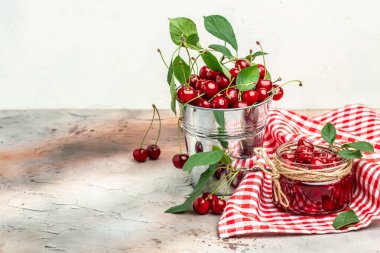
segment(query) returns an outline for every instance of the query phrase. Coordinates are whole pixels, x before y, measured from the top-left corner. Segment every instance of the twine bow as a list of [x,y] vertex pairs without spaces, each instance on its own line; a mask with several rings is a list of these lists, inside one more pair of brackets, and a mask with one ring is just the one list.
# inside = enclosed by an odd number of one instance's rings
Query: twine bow
[[281,204],[285,208],[289,207],[289,201],[285,193],[282,191],[280,182],[279,180],[281,175],[291,180],[305,182],[322,182],[335,181],[340,180],[352,172],[352,160],[347,160],[347,161],[328,168],[314,170],[290,164],[285,163],[276,156],[274,157],[273,161],[269,158],[266,152],[265,148],[255,148],[254,150],[255,154],[264,159],[266,163],[271,170],[265,168],[265,165],[259,162],[256,162],[261,170],[267,174],[271,176],[274,197],[275,201]]

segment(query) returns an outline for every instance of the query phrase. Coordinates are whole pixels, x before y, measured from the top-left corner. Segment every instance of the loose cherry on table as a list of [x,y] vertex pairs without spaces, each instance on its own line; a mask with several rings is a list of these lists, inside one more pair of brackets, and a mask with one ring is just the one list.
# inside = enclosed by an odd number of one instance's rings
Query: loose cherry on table
[[226,205],[226,201],[223,199],[217,198],[215,198],[211,200],[211,209],[214,214],[216,214],[220,215],[223,211]]
[[202,91],[206,94],[206,98],[207,97],[210,99],[216,95],[219,91],[219,89],[217,83],[211,80],[207,80],[204,84],[202,88]]
[[248,106],[252,105],[258,101],[259,95],[256,91],[253,90],[243,91],[241,98],[242,96],[242,101],[246,102]]
[[193,203],[193,207],[194,211],[201,215],[204,215],[208,213],[210,209],[210,205],[209,201],[206,200],[202,197],[197,197]]
[[197,94],[196,91],[192,86],[188,87],[183,86],[178,89],[177,94],[178,99],[183,103],[186,103],[196,98]]
[[269,80],[264,80],[262,79],[258,81],[255,87],[255,89],[263,88],[267,90],[268,91],[270,91],[272,89],[273,85],[271,81]]
[[230,81],[223,73],[219,73],[216,77],[216,82],[220,90],[222,90],[226,88],[227,88],[230,83]]
[[235,67],[241,70],[242,69],[252,66],[251,65],[246,59],[238,59],[235,64]]
[[239,91],[237,89],[233,88],[230,88],[226,90],[225,89],[224,96],[226,98],[229,105],[231,107],[238,102],[239,95]]
[[228,107],[228,103],[227,99],[221,96],[217,96],[213,98],[211,102],[211,106],[212,108],[227,109]]
[[207,192],[203,193],[202,197],[206,200],[210,202],[211,205],[211,201],[214,199],[218,199],[218,197],[214,194],[208,193],[210,192]]
[[175,154],[172,159],[172,162],[175,167],[179,169],[182,169],[184,165],[189,157],[187,154]]
[[256,90],[256,91],[258,95],[257,102],[260,102],[258,103],[265,101],[267,99],[269,95],[268,96],[268,91],[264,88],[260,88]]
[[152,144],[148,146],[146,150],[150,159],[153,160],[157,160],[159,157],[161,153],[161,151],[157,144]]
[[148,157],[148,153],[146,149],[142,148],[138,148],[140,149],[135,149],[133,152],[133,156],[136,161],[140,162],[144,162],[146,161]]

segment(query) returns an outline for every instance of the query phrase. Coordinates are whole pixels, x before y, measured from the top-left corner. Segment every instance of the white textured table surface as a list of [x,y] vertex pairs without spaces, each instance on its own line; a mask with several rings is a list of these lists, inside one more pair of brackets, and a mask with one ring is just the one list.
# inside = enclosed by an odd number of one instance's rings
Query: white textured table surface
[[[170,206],[181,202],[186,194],[191,191],[186,174],[171,165],[171,157],[177,151],[176,142],[176,120],[167,112],[163,112],[163,133],[160,143],[162,154],[159,160],[138,164],[133,161],[131,152],[137,145],[149,123],[150,111],[94,110],[61,110],[59,111],[0,111],[0,118],[0,239],[0,252],[184,252],[288,252],[380,252],[380,222],[375,222],[364,230],[342,234],[305,236],[263,235],[242,238],[218,239],[216,228],[219,216],[211,215],[200,216],[189,213],[178,215],[164,214],[163,211]],[[304,112],[310,115],[317,112]],[[154,138],[152,133],[150,140]]]

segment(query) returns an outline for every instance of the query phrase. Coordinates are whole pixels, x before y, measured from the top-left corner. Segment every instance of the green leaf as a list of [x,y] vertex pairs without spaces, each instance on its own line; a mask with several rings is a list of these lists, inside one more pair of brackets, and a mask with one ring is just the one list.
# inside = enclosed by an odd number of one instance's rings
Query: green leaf
[[219,126],[219,127],[223,128],[225,127],[225,123],[224,112],[222,111],[213,111],[213,114],[215,119]]
[[372,153],[374,152],[374,148],[370,143],[363,141],[359,141],[357,142],[349,143],[342,145],[342,148],[348,148],[348,147],[356,149],[361,151],[362,152]]
[[201,50],[202,48],[199,43],[199,39],[198,34],[193,34],[191,35],[186,39],[185,44],[186,47],[191,48],[197,50]]
[[237,77],[236,82],[237,88],[241,91],[246,91],[251,89],[254,88],[254,87],[258,80],[260,75],[259,70],[257,65],[253,65],[253,66],[242,69],[239,73]]
[[[169,25],[171,40],[177,45],[181,45],[181,38],[183,34],[185,44],[186,43],[190,43],[190,44],[194,43],[194,41],[195,37],[191,37],[193,34],[197,35],[197,29],[195,24],[191,19],[183,17],[177,17],[179,18],[169,19],[170,23]],[[198,39],[197,44],[199,40],[200,39],[196,36]]]
[[322,129],[321,134],[323,139],[327,142],[332,146],[336,138],[336,129],[333,124],[332,125],[329,121]]
[[173,65],[171,61],[170,63],[167,76],[167,80],[169,87],[171,84],[171,83],[173,76]]
[[216,50],[216,51],[221,53],[226,57],[229,59],[233,58],[233,56],[229,49],[226,47],[222,45],[212,44],[213,45],[209,45],[209,48]]
[[181,84],[185,84],[187,81],[190,75],[190,68],[188,64],[179,56],[178,56],[174,59],[173,64],[173,69],[174,75],[176,78],[180,83]]
[[359,222],[359,220],[356,214],[353,210],[350,210],[339,214],[334,220],[333,223],[333,227],[336,229],[340,229],[349,225],[355,224]]
[[268,53],[260,51],[258,51],[256,52],[251,55],[246,56],[245,58],[250,61],[252,62],[256,57],[261,56],[269,54]]
[[183,170],[188,172],[191,173],[192,169],[197,166],[201,166],[208,165],[216,163],[220,161],[224,153],[222,150],[217,150],[213,151],[207,152],[202,152],[194,154],[188,158],[188,159],[184,165]]
[[344,157],[342,158],[351,159],[357,159],[362,157],[362,155],[360,151],[361,150],[342,150],[338,152],[340,156]]
[[218,167],[218,165],[217,164],[213,164],[209,166],[209,167],[206,171],[202,173],[198,182],[191,193],[188,199],[184,200],[186,201],[180,205],[175,206],[170,208],[165,211],[165,213],[179,213],[187,211],[197,197],[201,195],[206,186],[208,181],[215,173]]
[[210,16],[204,17],[204,25],[207,31],[216,37],[226,42],[232,46],[236,51],[238,50],[238,46],[235,34],[233,29],[231,25],[228,21],[227,19],[222,16],[218,15],[212,15]]
[[201,52],[201,56],[205,64],[211,69],[215,71],[222,72],[223,72],[223,70],[221,65],[216,57],[211,53],[207,51],[202,53]]
[[[231,164],[232,162],[232,160],[230,156],[229,156],[223,151],[224,152],[223,156],[220,161],[221,163],[226,164]],[[213,151],[219,150],[223,150],[219,147],[214,145],[212,148]]]

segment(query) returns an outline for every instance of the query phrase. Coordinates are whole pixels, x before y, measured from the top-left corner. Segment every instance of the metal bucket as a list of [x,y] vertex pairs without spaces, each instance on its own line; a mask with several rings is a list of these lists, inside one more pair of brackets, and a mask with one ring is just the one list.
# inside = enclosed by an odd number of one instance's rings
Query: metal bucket
[[[190,105],[184,106],[180,104],[182,118],[181,119],[181,127],[185,135],[186,146],[189,157],[198,152],[206,151],[211,151],[213,144],[228,150],[229,155],[235,158],[246,159],[254,156],[254,148],[258,147],[262,147],[263,144],[267,117],[272,97],[271,95],[267,100],[250,108],[216,109],[201,108]],[[193,169],[191,175],[191,182],[193,186],[197,183],[201,174],[209,167],[205,166],[200,166]],[[231,194],[234,189],[228,189],[222,188],[216,194],[226,193]],[[209,185],[219,179],[214,178],[210,180]],[[213,188],[209,188],[205,191],[213,191]]]

